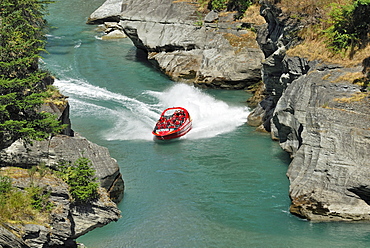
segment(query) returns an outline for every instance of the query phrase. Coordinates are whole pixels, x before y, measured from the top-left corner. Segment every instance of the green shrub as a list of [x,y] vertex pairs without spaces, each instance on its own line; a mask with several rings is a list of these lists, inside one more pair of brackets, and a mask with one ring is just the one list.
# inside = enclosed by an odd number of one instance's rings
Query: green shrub
[[0,194],[4,194],[9,192],[10,191],[12,186],[11,179],[10,177],[6,176],[4,176],[0,175]]
[[32,208],[31,203],[31,199],[29,195],[21,191],[13,189],[7,193],[2,195],[4,201],[0,205],[0,220],[3,222],[7,221],[20,222],[27,222],[32,220],[37,213],[37,211]]
[[[242,18],[246,10],[253,4],[253,0],[211,0],[208,6],[213,10],[220,11],[224,10],[231,11],[237,11],[237,14],[235,15],[235,19],[239,19]],[[201,3],[202,5],[203,1],[197,1]]]
[[98,188],[99,184],[96,181],[95,175],[95,171],[92,167],[91,161],[88,158],[82,157],[77,159],[73,165],[70,163],[63,163],[59,166],[60,174],[61,178],[69,185],[69,189],[72,196],[75,201],[80,202],[88,202],[97,198],[98,198]]
[[0,205],[2,206],[6,204],[7,198],[7,194],[11,191],[12,187],[11,178],[7,176],[1,176],[0,174]]
[[28,188],[26,188],[26,192],[29,194],[30,198],[30,203],[33,209],[35,209],[41,211],[49,211],[53,208],[54,204],[49,201],[50,195],[51,193],[44,188],[37,186],[32,186]]
[[368,39],[368,35],[370,31],[370,0],[356,0],[351,4],[342,6],[337,4],[334,4],[331,12],[330,13],[331,20],[330,21],[330,26],[324,32],[328,40],[328,48],[335,52],[340,52],[349,48],[354,49],[355,47],[362,48],[367,45]]
[[221,11],[222,10],[226,9],[228,0],[212,0],[211,2],[211,6],[213,10]]
[[19,190],[18,188],[12,187],[11,182],[11,178],[7,176],[0,176],[0,222],[7,222],[9,221],[23,223],[31,223],[29,222],[43,223],[48,217],[49,212],[50,212],[54,205],[49,201],[50,193],[44,189],[38,186],[32,186],[32,185],[24,190]]
[[239,19],[243,18],[245,12],[252,4],[252,0],[229,0],[227,7],[227,10],[230,11],[237,11],[237,14],[235,15],[235,19]]

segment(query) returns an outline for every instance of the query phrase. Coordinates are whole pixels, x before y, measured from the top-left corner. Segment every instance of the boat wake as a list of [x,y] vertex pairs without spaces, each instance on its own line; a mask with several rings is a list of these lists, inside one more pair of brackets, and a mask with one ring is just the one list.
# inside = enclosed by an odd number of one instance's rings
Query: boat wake
[[197,88],[184,84],[175,84],[168,89],[162,92],[152,91],[144,91],[138,97],[132,98],[126,96],[122,94],[112,92],[104,88],[94,86],[81,80],[71,79],[66,80],[56,80],[55,84],[61,91],[64,95],[68,96],[71,107],[71,113],[72,117],[81,118],[91,118],[96,122],[103,122],[104,126],[100,133],[106,140],[153,140],[153,136],[151,132],[162,111],[169,107],[185,107],[189,112],[193,121],[193,129],[187,134],[181,138],[190,139],[210,138],[221,134],[230,132],[247,121],[248,109],[243,106],[231,106],[224,102],[216,99],[203,91]]

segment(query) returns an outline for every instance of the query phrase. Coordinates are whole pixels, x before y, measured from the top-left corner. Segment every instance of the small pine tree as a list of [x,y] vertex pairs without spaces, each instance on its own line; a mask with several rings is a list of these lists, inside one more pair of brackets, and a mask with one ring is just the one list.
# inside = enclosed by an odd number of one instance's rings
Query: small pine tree
[[98,198],[98,188],[99,184],[96,181],[95,175],[95,171],[92,167],[91,161],[88,158],[82,157],[77,159],[73,165],[69,164],[62,164],[59,168],[61,173],[60,174],[61,178],[68,184],[70,188],[70,192],[74,200],[78,202],[88,202],[97,198]]

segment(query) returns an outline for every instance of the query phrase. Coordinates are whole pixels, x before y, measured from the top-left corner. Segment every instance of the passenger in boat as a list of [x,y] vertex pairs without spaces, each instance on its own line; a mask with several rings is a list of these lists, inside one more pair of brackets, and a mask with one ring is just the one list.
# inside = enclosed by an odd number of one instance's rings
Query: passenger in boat
[[175,120],[171,118],[168,123],[168,128],[173,129],[177,128],[175,126]]
[[155,130],[160,129],[166,128],[166,118],[162,116],[161,116],[159,120],[157,122],[155,128]]
[[183,111],[181,110],[177,110],[174,114],[174,115],[176,118],[180,117],[183,113]]
[[159,121],[161,122],[165,122],[166,120],[166,118],[162,116]]

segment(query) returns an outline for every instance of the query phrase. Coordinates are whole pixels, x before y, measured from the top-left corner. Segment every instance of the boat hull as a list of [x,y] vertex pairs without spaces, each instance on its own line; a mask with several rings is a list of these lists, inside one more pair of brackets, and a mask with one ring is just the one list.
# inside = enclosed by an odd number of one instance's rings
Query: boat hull
[[188,133],[192,128],[192,122],[189,114],[186,109],[179,107],[175,107],[173,108],[169,108],[163,111],[160,118],[157,123],[152,133],[154,135],[154,139],[159,140],[167,140],[176,139]]
[[190,122],[180,130],[175,130],[171,132],[164,132],[154,133],[154,138],[158,140],[166,140],[175,139],[185,135],[186,134],[192,129],[192,123]]

